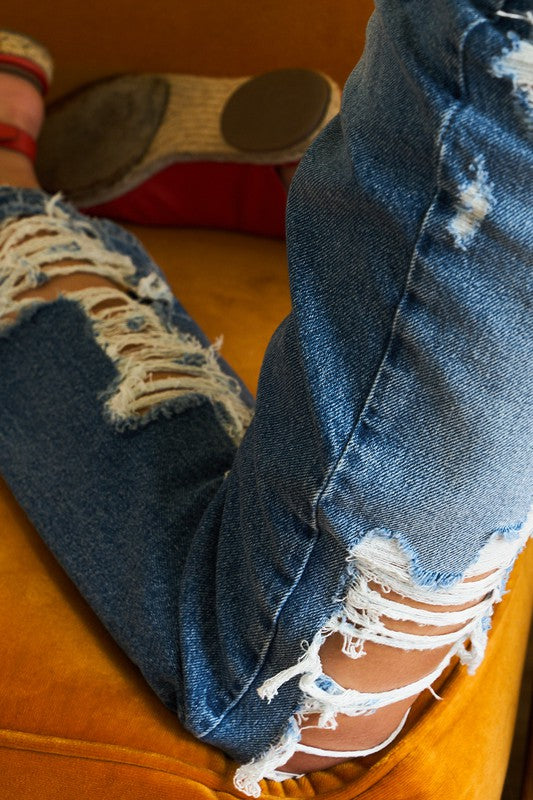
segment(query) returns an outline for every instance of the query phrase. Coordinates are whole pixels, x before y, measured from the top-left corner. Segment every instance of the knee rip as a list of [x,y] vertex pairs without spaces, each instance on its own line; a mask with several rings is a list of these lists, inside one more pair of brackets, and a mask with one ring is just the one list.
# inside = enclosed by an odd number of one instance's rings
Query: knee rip
[[[516,31],[510,30],[506,33],[510,45],[504,49],[501,55],[492,60],[491,71],[495,77],[508,79],[512,82],[514,100],[520,117],[525,119],[527,132],[531,136],[533,129],[533,44],[530,37],[522,39]],[[513,20],[518,20],[533,25],[533,12],[514,13],[501,10],[495,13],[501,17]]]
[[[411,561],[396,539],[368,534],[348,556],[349,573],[353,575],[342,602],[341,611],[327,622],[310,643],[302,642],[304,653],[297,663],[266,680],[258,690],[260,697],[270,702],[284,683],[298,676],[303,698],[283,737],[263,755],[238,769],[234,779],[236,787],[250,796],[259,797],[259,780],[266,778],[279,781],[292,776],[283,772],[284,767],[298,751],[309,752],[313,749],[301,744],[301,731],[318,728],[333,730],[338,726],[337,714],[353,717],[373,714],[386,706],[413,698],[426,688],[440,701],[431,686],[456,655],[472,675],[483,660],[494,603],[501,601],[507,579],[516,558],[528,539],[533,523],[532,513],[515,539],[494,535],[482,549],[477,560],[455,585],[437,588],[416,584],[411,577]],[[367,644],[382,645],[407,651],[421,651],[442,648],[445,655],[430,673],[403,686],[372,692],[346,688],[323,672],[324,644],[332,634],[342,638],[342,654],[353,661],[364,658]],[[347,753],[345,758],[354,757],[357,753]],[[392,737],[374,750],[380,750]],[[401,730],[407,714],[395,734]]]
[[[458,188],[453,217],[449,220],[448,229],[456,246],[466,252],[482,223],[495,205],[494,185],[490,180],[484,157],[478,155],[469,166],[468,173],[465,179]],[[524,123],[527,134],[530,139],[533,132],[533,43],[526,39],[521,39],[516,32],[510,31],[506,34],[510,44],[491,63],[491,74],[496,78],[509,80],[512,84],[512,97],[520,118]],[[516,13],[500,10],[495,13],[501,17],[533,24],[533,12]]]
[[237,382],[221,370],[217,356],[218,344],[205,348],[196,337],[179,331],[170,321],[173,299],[170,288],[155,271],[139,279],[131,258],[106,248],[95,232],[89,220],[72,218],[55,204],[58,195],[47,202],[46,213],[27,217],[6,219],[0,227],[0,334],[16,325],[22,311],[49,303],[61,295],[79,304],[89,317],[94,338],[115,365],[119,375],[102,395],[105,417],[119,429],[134,428],[149,421],[160,413],[175,413],[208,398],[229,436],[238,444],[250,422],[251,412],[241,399]]

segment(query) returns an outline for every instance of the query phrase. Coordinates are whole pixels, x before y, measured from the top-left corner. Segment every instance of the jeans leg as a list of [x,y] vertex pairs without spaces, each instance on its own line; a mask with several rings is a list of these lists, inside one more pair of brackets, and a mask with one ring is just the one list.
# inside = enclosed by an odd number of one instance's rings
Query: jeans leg
[[[526,3],[443,1],[433,3],[378,0],[368,31],[365,53],[346,84],[341,112],[308,151],[291,186],[287,225],[293,312],[274,335],[263,365],[255,417],[229,478],[255,470],[257,504],[269,511],[269,530],[274,539],[278,519],[292,519],[278,535],[276,552],[288,553],[295,531],[300,531],[302,560],[298,579],[279,614],[259,693],[273,704],[297,680],[303,694],[292,724],[264,755],[239,773],[240,786],[256,792],[256,780],[282,766],[298,740],[302,715],[313,709],[327,726],[337,712],[365,713],[378,698],[349,696],[327,680],[316,655],[331,629],[344,633],[346,653],[356,657],[367,635],[377,634],[364,615],[380,616],[377,599],[362,601],[369,570],[362,552],[374,542],[374,581],[390,588],[390,563],[402,563],[398,592],[436,604],[446,591],[460,598],[465,577],[482,571],[496,542],[500,587],[491,588],[496,602],[510,565],[529,534],[531,493],[531,258],[533,234],[529,209],[532,183],[531,130],[531,14]],[[457,640],[457,650],[473,670],[482,657],[491,610],[480,610],[469,658]],[[296,638],[295,619],[306,646],[290,661],[288,655]],[[283,430],[283,448],[276,448],[269,432]],[[341,569],[341,554],[351,553],[350,568]],[[341,599],[326,620],[328,600]],[[285,668],[275,673],[274,661],[284,661]],[[314,538],[310,557],[302,547]]]
[[[191,536],[231,465],[234,453],[252,413],[252,398],[174,297],[161,272],[133,236],[111,222],[91,220],[66,203],[35,190],[0,187],[0,469],[37,530],[122,648],[133,659],[167,708],[179,713],[184,688],[179,653],[179,591]],[[68,292],[51,303],[27,296],[28,289],[37,291],[48,281],[65,274],[90,273],[111,279],[117,288],[99,286]]]

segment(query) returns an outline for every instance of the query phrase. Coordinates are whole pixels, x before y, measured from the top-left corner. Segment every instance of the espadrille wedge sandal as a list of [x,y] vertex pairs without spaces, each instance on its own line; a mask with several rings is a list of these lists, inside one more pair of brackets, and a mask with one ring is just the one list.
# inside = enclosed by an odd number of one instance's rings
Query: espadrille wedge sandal
[[[0,72],[7,72],[22,77],[34,85],[44,97],[48,90],[53,76],[53,61],[47,50],[40,44],[26,35],[0,29]],[[36,159],[36,144],[34,139],[26,132],[10,124],[0,121],[0,147],[22,153],[32,161]]]
[[62,190],[67,199],[86,212],[134,222],[229,228],[275,236],[283,236],[286,191],[276,166],[297,163],[315,136],[340,109],[340,90],[332,80],[320,73],[303,69],[281,69],[253,78],[211,78],[173,74],[120,75],[88,85],[51,106],[40,139],[37,173],[41,184],[50,192]]

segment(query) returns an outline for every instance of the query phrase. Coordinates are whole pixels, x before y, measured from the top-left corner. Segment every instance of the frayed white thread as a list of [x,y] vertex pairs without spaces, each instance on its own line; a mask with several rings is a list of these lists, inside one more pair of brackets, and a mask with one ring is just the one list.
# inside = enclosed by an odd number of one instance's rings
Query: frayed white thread
[[[290,720],[289,732],[262,757],[239,767],[234,778],[235,786],[250,796],[259,797],[260,793],[259,781],[264,778],[281,781],[287,779],[275,769],[287,762],[300,748],[298,741],[299,737],[295,739],[294,728],[302,730],[309,728],[333,729],[337,727],[336,717],[340,713],[349,716],[360,716],[373,713],[379,708],[413,695],[426,688],[439,676],[451,660],[454,652],[449,653],[431,674],[403,687],[385,692],[371,693],[345,689],[328,678],[331,687],[327,690],[321,689],[317,682],[324,675],[319,654],[325,635],[319,632],[307,648],[305,653],[296,665],[281,672],[264,682],[258,690],[259,696],[270,701],[275,696],[282,685],[297,675],[301,675],[299,686],[304,693],[304,699],[298,711]],[[318,714],[317,725],[303,726],[305,721],[310,714]],[[372,749],[373,753],[387,746],[399,732],[401,728],[378,747]],[[346,758],[352,757],[347,753]]]
[[[88,222],[72,219],[56,206],[59,196],[55,196],[47,202],[46,213],[27,217],[5,219],[0,226],[0,316],[19,312],[26,306],[49,302],[38,298],[18,298],[19,294],[35,288],[54,276],[65,275],[83,271],[82,264],[90,265],[90,272],[110,279],[126,289],[132,288],[127,281],[135,274],[135,267],[128,257],[104,249]],[[0,320],[0,330],[14,324],[11,319]],[[81,263],[73,265],[60,265],[66,259],[75,259]]]
[[[274,760],[274,754],[271,759],[259,759],[237,769],[235,780],[235,785],[242,791],[250,796],[259,797],[261,792],[258,781],[265,778],[281,782],[302,777],[303,775],[296,773],[289,773],[275,769]],[[283,763],[287,762],[294,752],[301,752],[321,757],[352,758],[363,757],[374,754],[386,748],[399,734],[403,728],[411,709],[408,709],[396,729],[380,744],[368,749],[355,751],[343,751],[325,750],[311,746],[302,745],[298,740],[295,747],[291,736],[287,742],[284,751],[276,750],[275,758],[283,758]]]
[[474,175],[473,179],[462,184],[459,188],[459,196],[455,205],[456,214],[448,225],[448,230],[452,235],[456,245],[466,252],[467,246],[494,204],[494,197],[492,192],[493,186],[489,181],[483,156],[478,156],[469,169]]
[[[364,692],[354,689],[345,689],[330,679],[332,685],[326,689],[322,689],[319,685],[317,678],[307,673],[302,676],[299,685],[304,693],[304,699],[295,717],[301,722],[311,714],[317,714],[319,717],[317,725],[312,727],[332,729],[337,727],[336,715],[340,713],[352,717],[369,715],[384,707],[415,695],[428,688],[440,675],[450,662],[456,651],[453,647],[435,668],[428,674],[417,680],[403,686],[380,692]],[[324,675],[321,671],[318,677]]]
[[[497,547],[493,541],[484,547],[482,560],[465,572],[465,578],[497,570],[485,577],[472,582],[464,581],[452,587],[432,589],[414,584],[409,575],[409,561],[396,540],[389,540],[379,536],[365,538],[347,560],[356,566],[357,575],[345,596],[342,614],[336,619],[331,620],[326,627],[343,634],[343,652],[352,658],[359,658],[365,654],[364,641],[372,641],[406,649],[423,650],[457,642],[458,638],[468,639],[471,635],[481,642],[479,630],[480,621],[488,615],[494,602],[500,599],[502,573],[516,557],[516,540],[500,540]],[[410,620],[422,625],[442,626],[464,624],[460,631],[442,635],[429,635],[409,634],[388,629],[382,621],[380,616],[400,620]],[[439,612],[412,607],[391,599],[370,587],[371,583],[383,585],[397,594],[428,605],[458,605],[477,600],[476,606],[461,611]]]
[[[341,617],[345,625],[351,624],[346,604],[354,600],[350,593],[358,584],[359,574],[348,591],[342,615],[331,619],[310,643],[302,643],[305,651],[297,663],[266,680],[258,690],[259,697],[271,701],[281,686],[292,678],[300,676],[299,686],[305,694],[297,713],[289,719],[288,732],[261,757],[239,767],[235,775],[234,785],[249,796],[260,797],[259,781],[265,778],[281,781],[299,776],[277,770],[300,748],[299,741],[304,722],[310,714],[318,714],[318,723],[307,728],[335,728],[337,713],[353,716],[370,714],[379,708],[428,688],[437,701],[443,699],[433,690],[432,685],[456,654],[472,674],[482,661],[487,643],[489,623],[493,605],[502,599],[503,585],[518,554],[522,550],[533,531],[533,508],[525,523],[512,539],[494,535],[482,549],[477,559],[465,572],[461,582],[452,587],[433,589],[415,584],[410,576],[410,561],[396,540],[368,535],[349,556],[348,561],[355,564],[356,571],[366,573],[365,580],[385,588],[386,593],[393,591],[407,598],[433,605],[459,605],[483,597],[472,607],[462,612],[433,612],[396,603],[403,607],[401,619],[409,619],[406,609],[410,608],[416,621],[420,624],[453,624],[463,621],[463,615],[473,619],[454,634],[455,641],[445,657],[432,673],[406,686],[384,692],[368,693],[345,689],[323,674],[319,651],[326,637],[340,631]],[[365,594],[368,601],[375,601],[375,591]],[[394,603],[390,599],[381,598],[387,611],[391,609],[387,602]],[[435,641],[438,637],[420,635],[420,639]],[[380,620],[371,610],[366,618]],[[326,678],[327,690],[318,684]],[[413,641],[408,641],[406,649],[412,649]],[[495,571],[482,579],[476,576]],[[468,650],[464,644],[467,640],[471,643]],[[466,582],[466,578],[477,578],[473,581]]]
[[260,780],[266,779],[281,781],[294,777],[291,773],[277,772],[276,767],[287,762],[295,752],[299,736],[299,732],[295,720],[291,719],[287,733],[283,736],[277,744],[269,749],[263,756],[253,760],[247,764],[241,766],[236,770],[233,781],[236,788],[248,796],[257,798],[261,795]]
[[398,725],[386,739],[376,746],[362,750],[350,751],[346,751],[326,750],[312,746],[301,744],[299,741],[296,751],[325,757],[352,758],[363,757],[374,754],[387,747],[396,737],[400,733],[404,726],[411,709],[409,708]]
[[326,638],[323,633],[319,632],[314,638],[310,645],[307,643],[301,643],[305,651],[296,664],[278,673],[265,681],[257,690],[260,698],[270,702],[277,694],[281,686],[291,679],[299,675],[306,674],[311,675],[313,680],[322,675],[322,668],[319,653],[320,648]]
[[[512,81],[514,95],[521,111],[525,111],[528,130],[533,126],[533,42],[525,40],[521,40],[515,32],[509,32],[507,36],[511,42],[511,47],[504,50],[503,54],[492,61],[492,74],[499,78],[508,78]],[[529,22],[533,21],[533,12],[527,12]]]
[[436,692],[431,685],[427,687],[427,688],[436,700],[441,701],[443,698],[436,693]]
[[169,286],[162,280],[160,276],[155,273],[151,273],[143,278],[138,282],[136,289],[138,295],[143,298],[155,300],[162,300],[168,302],[172,302],[173,297]]
[[497,16],[524,21],[528,22],[529,24],[533,24],[533,12],[527,11],[522,14],[518,13],[505,12],[505,11],[500,10],[495,12]]
[[[501,600],[503,579],[529,536],[532,519],[531,513],[514,539],[494,536],[482,549],[477,560],[465,571],[464,580],[452,587],[433,589],[415,584],[409,576],[409,560],[397,541],[375,536],[367,536],[348,558],[356,566],[357,574],[346,595],[341,616],[336,620],[331,620],[327,627],[338,630],[343,636],[343,652],[354,659],[364,655],[364,641],[370,641],[408,649],[422,650],[445,644],[457,643],[459,657],[470,673],[474,672],[482,659],[487,639],[487,621],[490,617],[493,605]],[[447,625],[465,623],[460,630],[450,634],[430,636],[402,633],[388,629],[380,619],[381,615],[396,619],[409,619],[421,625]],[[475,605],[462,611],[437,612],[411,607],[390,599],[369,588],[369,582],[378,585],[383,583],[397,594],[428,605],[458,605],[477,600]],[[470,649],[466,650],[463,643],[470,638]],[[481,579],[476,576],[490,573]]]
[[[89,287],[67,292],[67,296],[81,305],[93,323],[96,340],[114,363],[120,376],[106,394],[105,409],[113,423],[127,426],[152,417],[160,409],[166,409],[179,398],[204,397],[210,401],[224,428],[235,443],[239,443],[251,419],[251,411],[241,400],[237,382],[221,370],[217,357],[220,341],[206,349],[194,336],[166,326],[150,304],[140,303],[138,299],[171,302],[173,298],[170,288],[156,272],[143,277],[136,287],[133,282],[136,270],[131,258],[106,249],[86,219],[75,220],[56,205],[61,199],[60,194],[48,200],[44,214],[5,220],[0,226],[0,316],[11,315],[0,321],[0,330],[15,325],[18,313],[25,307],[50,303],[46,298],[20,297],[27,290],[34,289],[53,277],[84,272],[107,277],[115,287]],[[60,264],[66,259],[75,260],[75,264]]]
[[319,632],[314,638],[310,645],[306,642],[301,643],[305,651],[296,664],[278,673],[265,681],[257,690],[260,698],[270,702],[277,694],[281,686],[294,677],[304,674],[308,674],[317,677],[322,674],[321,663],[318,653],[325,639],[323,633]]
[[269,702],[276,696],[281,686],[294,677],[301,675],[299,685],[305,696],[297,716],[300,720],[312,713],[320,714],[318,727],[334,729],[336,725],[335,715],[340,712],[348,716],[357,716],[371,714],[380,708],[411,696],[424,689],[438,677],[454,655],[448,653],[438,666],[428,675],[407,685],[382,692],[363,692],[353,689],[344,689],[329,678],[330,687],[324,689],[319,686],[319,679],[324,676],[319,651],[325,637],[320,631],[303,656],[296,665],[280,672],[264,682],[258,690],[259,696]]
[[[209,398],[216,411],[218,405],[223,408],[223,423],[234,442],[240,441],[250,420],[250,411],[240,399],[236,382],[222,371],[217,360],[216,346],[205,348],[194,336],[181,333],[174,329],[166,330],[156,312],[148,305],[142,305],[122,292],[105,287],[69,291],[69,297],[79,301],[93,321],[96,340],[102,347],[118,369],[120,378],[117,388],[107,400],[106,405],[111,421],[118,423],[130,419],[140,419],[143,409],[156,407],[184,396],[200,396]],[[104,300],[121,299],[121,305],[99,308]],[[164,376],[153,376],[158,372],[164,372]],[[134,329],[129,326],[133,321]]]

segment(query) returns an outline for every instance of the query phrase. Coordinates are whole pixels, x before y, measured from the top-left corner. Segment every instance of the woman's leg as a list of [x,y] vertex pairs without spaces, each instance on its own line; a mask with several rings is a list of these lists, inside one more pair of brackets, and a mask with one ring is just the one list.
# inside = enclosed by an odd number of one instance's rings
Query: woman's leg
[[[380,742],[396,723],[390,704],[410,701],[423,686],[400,689],[456,653],[474,666],[481,657],[491,609],[524,538],[529,499],[525,439],[527,398],[524,287],[528,236],[524,233],[527,156],[520,95],[508,73],[514,57],[506,58],[507,27],[528,24],[496,16],[496,4],[436,2],[429,25],[425,4],[381,1],[370,28],[367,51],[346,89],[343,114],[312,147],[295,180],[289,212],[289,254],[294,310],[272,339],[263,367],[255,417],[234,459],[235,446],[245,426],[245,412],[204,353],[182,334],[202,335],[156,279],[160,274],[135,241],[110,223],[94,223],[38,193],[3,190],[1,245],[4,266],[44,287],[46,265],[59,257],[49,239],[37,250],[26,249],[50,225],[69,258],[73,251],[93,275],[114,279],[151,318],[150,336],[164,320],[176,340],[177,380],[154,414],[133,403],[127,382],[143,358],[124,358],[132,341],[122,338],[89,286],[40,306],[16,307],[1,342],[2,469],[34,523],[103,620],[164,701],[196,735],[253,764],[240,771],[237,784],[253,794],[261,776],[324,765],[293,757],[303,722],[324,727],[337,719],[339,730],[303,731],[303,741],[328,749],[364,749]],[[419,621],[428,637],[450,630],[445,642],[411,636]],[[198,392],[178,380],[190,372],[204,381]],[[137,306],[127,319],[134,329],[143,313]],[[435,616],[439,608],[457,609],[454,619]],[[471,637],[475,652],[463,650]]]
[[[532,226],[529,208],[532,176],[531,141],[531,14],[525,2],[443,0],[433,3],[379,0],[369,26],[365,54],[346,85],[341,114],[310,148],[290,188],[287,229],[293,312],[274,336],[263,366],[255,418],[247,440],[253,439],[254,466],[262,481],[258,490],[264,509],[275,503],[293,516],[294,525],[316,533],[315,549],[279,619],[277,635],[292,641],[291,604],[300,603],[300,622],[312,620],[305,589],[325,612],[327,596],[345,600],[316,635],[305,623],[305,652],[257,689],[266,700],[297,681],[304,695],[291,727],[261,759],[239,773],[240,785],[251,790],[257,775],[275,776],[275,767],[296,772],[335,762],[299,752],[299,740],[332,751],[370,747],[394,727],[417,692],[405,686],[457,652],[473,672],[482,657],[493,603],[499,598],[509,568],[528,535],[527,515],[531,499],[531,346],[530,327]],[[268,438],[270,429],[285,431],[279,458]],[[334,558],[335,548],[348,553],[352,579]],[[253,467],[241,448],[232,472]],[[455,632],[449,616],[430,616],[446,608],[457,615]],[[446,645],[435,648],[436,624]],[[463,648],[469,626],[471,643],[469,655]],[[305,727],[338,724],[333,731]],[[419,602],[429,613],[414,614]],[[404,609],[383,600],[400,599]],[[465,599],[473,608],[461,615]]]
[[[0,468],[36,528],[118,642],[139,667],[162,701],[175,712],[183,712],[184,681],[193,680],[199,687],[210,679],[201,666],[182,677],[179,638],[188,638],[188,622],[180,620],[179,597],[191,537],[228,470],[251,415],[251,398],[174,297],[158,269],[132,235],[109,222],[95,223],[39,189],[30,160],[0,148],[0,443]],[[35,137],[42,121],[42,98],[25,80],[0,73],[0,116]]]

